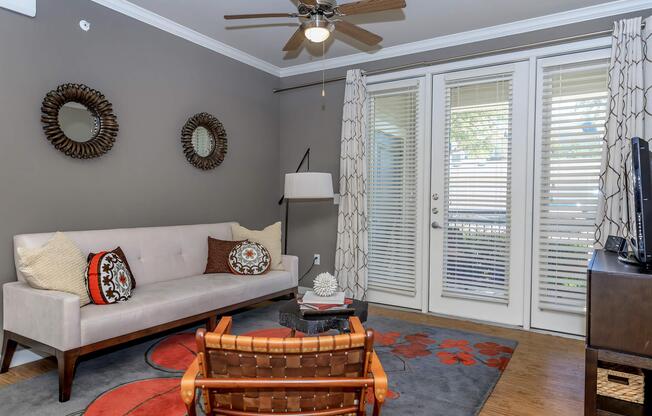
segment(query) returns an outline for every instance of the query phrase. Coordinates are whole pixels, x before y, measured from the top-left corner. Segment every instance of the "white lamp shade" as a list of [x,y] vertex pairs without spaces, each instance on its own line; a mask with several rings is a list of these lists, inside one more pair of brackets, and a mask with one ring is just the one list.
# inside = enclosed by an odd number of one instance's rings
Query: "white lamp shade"
[[284,197],[287,199],[330,199],[334,197],[332,181],[332,177],[330,173],[305,172],[299,173],[291,173],[285,175]]

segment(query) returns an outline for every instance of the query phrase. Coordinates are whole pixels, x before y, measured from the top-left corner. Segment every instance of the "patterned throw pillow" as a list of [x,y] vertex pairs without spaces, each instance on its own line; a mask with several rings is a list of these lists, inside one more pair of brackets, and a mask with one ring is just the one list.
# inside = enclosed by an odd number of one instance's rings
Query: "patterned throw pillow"
[[131,297],[131,293],[135,286],[135,280],[122,250],[119,247],[112,251],[106,251],[98,253],[91,253],[88,258],[88,265],[86,271],[86,284],[89,295],[93,303],[102,305],[114,303],[127,300]]
[[[131,277],[132,289],[136,288],[136,282],[135,277],[133,273],[127,260],[126,256],[121,248],[122,247],[118,247],[111,251],[109,252],[118,256],[122,261],[125,265]],[[90,253],[87,257],[87,263],[89,263],[92,257],[96,255],[96,253]]]
[[231,271],[236,274],[243,275],[258,275],[266,273],[269,269],[271,265],[271,257],[267,249],[262,244],[246,241],[235,246],[231,251],[228,258]]

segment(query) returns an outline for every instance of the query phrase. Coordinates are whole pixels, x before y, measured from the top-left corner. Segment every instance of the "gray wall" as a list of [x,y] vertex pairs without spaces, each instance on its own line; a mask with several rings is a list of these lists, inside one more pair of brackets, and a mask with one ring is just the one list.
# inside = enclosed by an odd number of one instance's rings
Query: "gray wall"
[[[86,0],[38,0],[38,16],[34,20],[0,8],[0,283],[15,280],[12,252],[12,236],[19,233],[183,224],[237,220],[249,227],[260,227],[278,220],[279,170],[279,97],[272,94],[277,78],[193,44]],[[44,94],[64,82],[84,83],[102,92],[113,103],[120,127],[117,143],[111,151],[99,159],[84,161],[69,158],[52,147],[41,130],[40,107]],[[187,118],[200,111],[210,112],[222,121],[228,133],[228,154],[223,164],[212,171],[204,172],[190,165],[181,152],[180,131]],[[77,25],[81,18],[92,23],[91,32],[82,32]]]
[[[283,216],[276,203],[282,191],[280,184],[284,173],[293,171],[307,147],[312,147],[311,170],[331,172],[337,183],[343,83],[328,84],[326,97],[321,98],[318,86],[274,95],[272,88],[321,79],[321,74],[314,73],[281,80],[85,0],[39,0],[37,17],[32,19],[0,9],[0,222],[0,283],[14,280],[11,237],[17,233],[180,224],[237,220],[250,227],[264,226]],[[121,127],[117,145],[102,158],[88,161],[73,160],[60,153],[45,140],[40,126],[40,104],[45,93],[64,82],[84,83],[103,92],[113,104]],[[333,269],[338,207],[329,202],[295,202],[291,206],[289,252],[300,255],[302,272],[309,266],[313,252],[322,254],[322,264],[309,275]],[[212,172],[203,172],[188,164],[180,151],[179,130],[188,117],[201,110],[215,114],[224,124],[229,136],[229,150],[225,162]],[[614,19],[608,19],[364,64],[361,68],[372,69],[442,58],[611,28]],[[79,19],[91,21],[92,30],[86,33],[77,28]],[[347,68],[328,71],[327,77],[342,75]],[[649,15],[650,11],[630,15]]]
[[[326,98],[321,97],[321,87],[310,87],[280,93],[280,127],[281,175],[294,170],[306,148],[312,147],[311,170],[331,172],[334,178],[336,193],[339,173],[339,143],[344,93],[344,82],[326,84]],[[302,286],[311,286],[311,277],[322,271],[333,271],[336,241],[337,207],[327,203],[297,203],[292,206],[290,221],[289,242],[288,252],[299,254],[302,272],[310,264],[314,253],[320,253],[322,257],[321,266],[315,268],[303,282]],[[652,10],[620,16],[509,37],[401,57],[366,63],[355,67],[367,70],[381,69],[411,63],[449,58],[548,40],[612,29],[614,20],[619,18],[650,15]],[[321,73],[312,73],[281,79],[281,87],[287,87],[321,80]],[[343,76],[348,68],[340,68],[327,71],[326,78]]]

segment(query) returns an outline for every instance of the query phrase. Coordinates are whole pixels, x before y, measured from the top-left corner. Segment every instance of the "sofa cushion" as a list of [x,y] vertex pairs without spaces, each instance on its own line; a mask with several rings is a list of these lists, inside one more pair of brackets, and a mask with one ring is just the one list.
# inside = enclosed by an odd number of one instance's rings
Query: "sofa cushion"
[[[124,252],[132,271],[138,282],[138,286],[202,274],[205,269],[207,257],[207,236],[227,240],[232,240],[231,223],[219,223],[217,224],[208,224],[160,227],[83,231],[65,232],[67,236],[79,247],[85,256],[89,253],[103,251],[110,247],[120,246]],[[17,250],[21,247],[32,248],[39,247],[52,238],[53,233],[18,235],[14,237],[14,246],[17,266],[18,265]],[[24,277],[17,267],[18,280],[24,281]]]
[[107,305],[89,305],[81,309],[81,344],[86,345],[185,318],[296,287],[296,280],[291,273],[282,271],[272,271],[263,276],[237,276],[229,274],[203,274],[190,277],[146,285],[139,284],[128,301]]

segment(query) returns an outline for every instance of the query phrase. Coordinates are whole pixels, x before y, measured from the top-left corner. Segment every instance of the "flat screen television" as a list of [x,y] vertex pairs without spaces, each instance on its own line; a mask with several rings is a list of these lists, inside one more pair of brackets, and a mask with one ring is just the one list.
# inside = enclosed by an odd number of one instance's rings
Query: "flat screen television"
[[634,255],[640,264],[652,265],[652,168],[650,164],[652,160],[648,142],[640,138],[633,138],[631,141],[632,157],[632,172],[633,178],[634,208],[636,236],[633,246]]

